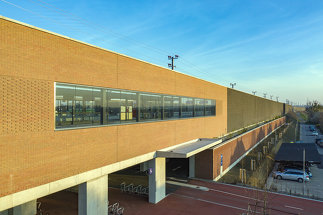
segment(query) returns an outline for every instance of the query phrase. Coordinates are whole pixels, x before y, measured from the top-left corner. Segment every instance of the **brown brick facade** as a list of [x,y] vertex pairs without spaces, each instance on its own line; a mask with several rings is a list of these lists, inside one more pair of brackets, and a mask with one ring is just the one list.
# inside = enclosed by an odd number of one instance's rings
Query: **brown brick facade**
[[[225,170],[251,148],[257,143],[263,139],[274,130],[284,124],[287,118],[283,117],[273,121],[244,134],[243,134],[236,138],[214,149],[209,149],[202,152],[196,155],[196,176],[201,178],[210,179],[214,179],[220,175],[220,171],[221,153],[223,156],[223,171]],[[209,166],[210,167],[205,167],[204,161],[212,161]]]

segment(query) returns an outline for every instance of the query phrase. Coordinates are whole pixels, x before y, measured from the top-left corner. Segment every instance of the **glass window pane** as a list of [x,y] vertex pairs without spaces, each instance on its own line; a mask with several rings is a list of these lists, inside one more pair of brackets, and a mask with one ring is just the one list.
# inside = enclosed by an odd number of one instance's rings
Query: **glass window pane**
[[84,125],[88,124],[88,125],[92,124],[94,109],[93,110],[93,105],[92,88],[90,87],[76,86],[75,95],[75,111],[74,124],[77,125]]
[[140,94],[140,105],[141,103],[140,112],[140,121],[155,120],[160,120],[161,118],[162,98],[160,95],[150,94]]
[[174,118],[180,118],[180,98],[178,97],[173,97],[173,112]]
[[216,114],[215,110],[216,106],[215,108],[215,100],[211,100],[207,99],[205,101],[205,116],[215,116],[215,112]]
[[120,91],[112,90],[108,90],[108,103],[107,114],[106,116],[109,124],[121,123],[120,122]]
[[199,116],[204,116],[204,99],[194,99],[194,116],[198,117]]
[[137,93],[133,92],[125,91],[121,91],[121,95],[120,99],[121,103],[120,110],[120,118],[122,123],[129,122],[136,122],[137,120]]
[[169,119],[174,117],[173,101],[173,97],[171,96],[163,96],[164,106],[163,111],[164,111],[163,115],[163,119]]
[[103,94],[103,89],[99,88],[94,88],[92,89],[93,103],[93,107],[94,111],[93,116],[93,124],[96,125],[103,124],[103,100],[102,102]]
[[56,105],[55,109],[56,121],[56,126],[57,128],[62,127],[68,127],[73,125],[73,107],[75,92],[75,87],[70,85],[62,84],[58,84],[57,82],[56,87]]
[[183,97],[181,99],[181,105],[182,109],[181,116],[183,118],[193,117],[193,98],[189,98]]

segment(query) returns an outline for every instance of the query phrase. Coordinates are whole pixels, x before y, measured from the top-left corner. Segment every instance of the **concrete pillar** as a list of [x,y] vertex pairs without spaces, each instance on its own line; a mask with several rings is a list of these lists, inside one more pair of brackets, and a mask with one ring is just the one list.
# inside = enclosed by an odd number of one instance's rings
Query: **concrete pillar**
[[8,210],[4,210],[6,211],[2,211],[1,210],[0,215],[8,215]]
[[19,205],[15,207],[12,209],[13,215],[35,215],[37,213],[37,209],[36,200],[34,200],[29,202],[28,202],[21,205]]
[[195,176],[195,155],[194,155],[190,157],[189,158],[189,176],[190,178],[194,178]]
[[89,215],[108,214],[108,175],[103,176],[84,183],[79,185],[78,198],[78,214],[81,215]]
[[166,192],[166,165],[165,158],[157,158],[153,159],[148,162],[148,166],[152,169],[152,174],[149,175],[149,202],[155,204],[162,200],[165,196]]
[[148,162],[142,162],[144,163],[140,163],[140,171],[142,172],[148,170]]

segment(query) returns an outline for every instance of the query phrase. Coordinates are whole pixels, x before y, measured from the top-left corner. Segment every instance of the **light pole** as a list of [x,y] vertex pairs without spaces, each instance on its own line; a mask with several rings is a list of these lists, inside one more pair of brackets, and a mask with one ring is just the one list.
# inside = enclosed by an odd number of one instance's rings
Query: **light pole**
[[230,84],[232,88],[233,89],[234,89],[234,85],[235,87],[236,83],[230,83]]
[[168,64],[168,68],[169,67],[173,70],[175,70],[173,69],[177,67],[175,66],[174,65],[174,59],[178,59],[180,57],[177,55],[173,56],[168,56],[168,60],[171,60],[171,63]]

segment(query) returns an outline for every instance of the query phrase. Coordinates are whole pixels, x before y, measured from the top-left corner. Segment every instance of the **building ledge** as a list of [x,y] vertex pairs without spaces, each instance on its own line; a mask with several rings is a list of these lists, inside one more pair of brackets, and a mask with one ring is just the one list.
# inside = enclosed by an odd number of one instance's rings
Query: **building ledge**
[[198,153],[214,146],[221,143],[223,139],[211,139],[201,138],[194,141],[186,143],[186,144],[175,147],[170,148],[172,149],[160,150],[155,153],[157,157],[174,158],[187,158],[192,156]]

